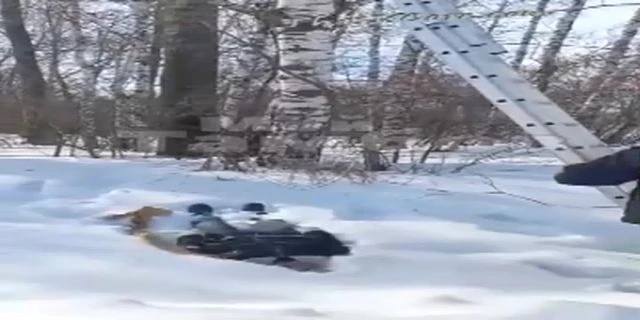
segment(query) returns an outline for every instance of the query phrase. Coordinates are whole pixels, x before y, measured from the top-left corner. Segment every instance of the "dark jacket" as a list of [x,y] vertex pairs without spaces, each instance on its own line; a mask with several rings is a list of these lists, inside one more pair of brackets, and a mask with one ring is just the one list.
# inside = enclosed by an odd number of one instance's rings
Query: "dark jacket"
[[581,186],[611,186],[640,180],[640,147],[632,147],[588,162],[568,165],[563,168],[563,170],[554,176],[555,181],[561,184]]

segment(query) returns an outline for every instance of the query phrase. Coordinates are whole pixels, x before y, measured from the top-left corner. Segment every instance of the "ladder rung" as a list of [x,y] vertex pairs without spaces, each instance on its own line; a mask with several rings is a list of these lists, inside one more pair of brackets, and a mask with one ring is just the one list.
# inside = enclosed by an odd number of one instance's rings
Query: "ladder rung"
[[[485,46],[489,51],[499,53],[506,53],[507,51],[502,45],[495,42],[491,38],[482,28],[466,17],[456,17],[455,13],[460,14],[452,1],[398,1],[401,10],[406,13],[413,14],[401,19],[405,22],[415,22],[419,25],[426,26],[433,28],[451,27],[464,30],[464,38],[468,43]],[[441,17],[448,17],[447,21],[430,22],[426,19],[431,15]],[[414,19],[414,14],[417,19]]]
[[[404,26],[425,46],[435,53],[437,57],[474,87],[498,108],[565,163],[572,163],[592,160],[610,154],[611,149],[547,97],[498,56],[505,51],[503,47],[492,39],[480,26],[470,19],[453,18],[447,21],[434,23],[419,19],[400,19]],[[459,12],[451,0],[418,1],[414,0],[396,0],[403,11],[421,17]],[[596,188],[618,205],[624,206],[630,185],[610,187],[602,187]]]

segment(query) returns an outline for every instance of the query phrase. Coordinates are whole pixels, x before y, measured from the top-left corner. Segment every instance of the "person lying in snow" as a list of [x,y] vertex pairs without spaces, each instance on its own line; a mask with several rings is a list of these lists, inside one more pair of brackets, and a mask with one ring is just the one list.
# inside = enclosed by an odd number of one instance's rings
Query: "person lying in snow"
[[587,162],[564,166],[562,171],[556,174],[554,178],[556,182],[564,185],[585,186],[613,186],[635,181],[638,183],[632,191],[625,207],[624,214],[620,221],[633,224],[640,224],[640,146],[622,150],[606,156]]

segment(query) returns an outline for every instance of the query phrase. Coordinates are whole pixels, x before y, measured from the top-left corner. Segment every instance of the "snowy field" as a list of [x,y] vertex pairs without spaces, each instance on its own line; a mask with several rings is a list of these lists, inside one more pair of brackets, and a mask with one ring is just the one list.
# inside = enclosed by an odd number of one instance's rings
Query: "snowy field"
[[[593,189],[555,185],[551,176],[559,169],[557,161],[544,157],[495,160],[472,166],[456,174],[426,175],[384,174],[368,185],[339,182],[320,187],[287,185],[282,175],[249,176],[220,172],[195,172],[200,163],[160,159],[100,160],[19,155],[15,150],[0,158],[0,271],[0,319],[74,320],[79,319],[178,319],[183,320],[214,319],[326,319],[365,320],[398,319],[623,320],[640,318],[640,227],[619,223],[620,212]],[[100,222],[95,216],[152,205],[179,210],[196,201],[223,207],[256,200],[270,204],[276,216],[327,229],[356,242],[353,256],[334,260],[334,272],[325,274],[299,273],[281,268],[190,256],[179,256],[159,251]]]

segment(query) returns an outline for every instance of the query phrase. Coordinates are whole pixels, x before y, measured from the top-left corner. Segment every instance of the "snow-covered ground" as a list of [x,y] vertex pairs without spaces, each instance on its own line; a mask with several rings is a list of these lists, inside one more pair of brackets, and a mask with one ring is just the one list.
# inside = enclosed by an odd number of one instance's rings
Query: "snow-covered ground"
[[[391,319],[627,320],[640,318],[640,227],[619,223],[620,209],[612,208],[608,200],[590,188],[557,186],[551,178],[559,165],[545,157],[496,160],[470,167],[457,174],[427,175],[387,174],[368,185],[339,182],[321,187],[285,185],[286,175],[244,176],[240,174],[195,171],[199,163],[159,159],[103,160],[22,156],[15,152],[9,157],[0,157],[0,298],[0,319],[93,319],[189,319]],[[353,256],[334,260],[334,272],[325,274],[299,273],[281,268],[171,254],[155,249],[100,222],[95,216],[151,205],[180,210],[193,201],[203,201],[219,207],[234,206],[250,201],[268,202],[277,216],[328,229],[357,243]]]

